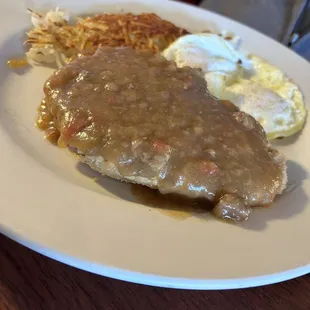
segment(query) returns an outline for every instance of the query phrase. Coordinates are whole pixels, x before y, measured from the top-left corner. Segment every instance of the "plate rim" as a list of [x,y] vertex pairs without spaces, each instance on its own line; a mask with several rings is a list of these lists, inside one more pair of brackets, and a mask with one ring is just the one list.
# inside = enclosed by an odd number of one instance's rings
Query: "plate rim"
[[[310,272],[310,264],[297,268],[269,275],[245,278],[234,279],[208,280],[192,279],[176,278],[160,276],[149,274],[136,272],[112,267],[95,264],[86,261],[86,262],[76,257],[72,257],[58,251],[42,246],[15,233],[11,230],[4,227],[0,223],[1,232],[5,235],[23,245],[43,255],[77,268],[108,277],[131,282],[162,287],[185,289],[197,289],[201,290],[208,289],[212,290],[221,289],[231,289],[252,287],[270,284],[280,282],[301,276]],[[230,20],[233,20],[201,8],[196,8],[196,9],[208,12],[215,16],[219,15],[223,18]],[[232,22],[239,24],[265,36],[267,36],[247,26],[235,21]],[[187,4],[180,3],[176,3],[176,5],[187,6]],[[89,267],[85,265],[92,265]]]
[[168,277],[138,272],[107,266],[92,263],[90,268],[89,266],[89,262],[65,254],[35,243],[22,237],[7,229],[3,228],[1,232],[7,237],[23,246],[36,252],[48,258],[72,267],[101,276],[104,276],[109,278],[127,282],[164,288],[192,290],[227,290],[251,288],[279,283],[299,277],[310,273],[310,264],[294,269],[268,275],[250,277],[246,278],[222,279],[221,280],[207,279],[202,280],[198,279],[188,279],[184,278]]

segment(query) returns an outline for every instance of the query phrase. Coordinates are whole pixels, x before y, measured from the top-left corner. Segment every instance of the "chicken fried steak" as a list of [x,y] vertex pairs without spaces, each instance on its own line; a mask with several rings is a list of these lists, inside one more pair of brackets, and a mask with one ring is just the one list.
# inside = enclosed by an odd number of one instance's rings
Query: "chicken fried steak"
[[145,185],[158,190],[164,194],[179,194],[191,198],[204,198],[214,203],[214,214],[221,218],[239,221],[247,219],[253,206],[269,205],[286,186],[286,162],[282,155],[268,144],[264,130],[251,116],[240,111],[229,102],[220,101],[209,94],[205,80],[198,71],[188,67],[179,68],[172,62],[150,52],[139,51],[129,48],[100,48],[94,55],[81,57],[54,73],[45,84],[45,109],[52,115],[53,121],[49,123],[60,132],[59,143],[67,145],[80,155],[80,159],[94,169],[113,178],[129,182]]

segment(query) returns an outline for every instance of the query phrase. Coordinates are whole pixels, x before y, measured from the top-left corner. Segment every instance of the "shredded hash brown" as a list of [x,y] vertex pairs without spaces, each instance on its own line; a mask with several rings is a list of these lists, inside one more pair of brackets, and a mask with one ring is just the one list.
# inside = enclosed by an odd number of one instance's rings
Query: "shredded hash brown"
[[[120,46],[126,46],[131,47],[137,50],[149,50],[155,53],[163,51],[170,44],[178,38],[188,33],[186,30],[177,27],[170,22],[164,20],[152,13],[146,13],[137,15],[129,14],[103,14],[79,19],[75,25],[69,25],[66,20],[46,24],[45,26],[37,27],[27,33],[28,38],[25,43],[30,44],[32,48],[49,47],[53,48],[68,58],[74,58],[80,54],[88,54],[94,52],[100,45],[113,47]],[[44,16],[32,11],[30,12],[40,18]]]

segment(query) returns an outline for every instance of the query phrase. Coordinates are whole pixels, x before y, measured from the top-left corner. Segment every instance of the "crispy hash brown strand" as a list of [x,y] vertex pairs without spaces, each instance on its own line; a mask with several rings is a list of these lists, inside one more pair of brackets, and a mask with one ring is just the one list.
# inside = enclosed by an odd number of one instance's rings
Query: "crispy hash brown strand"
[[24,42],[31,45],[31,49],[44,54],[43,48],[49,48],[56,52],[63,62],[67,63],[78,56],[80,53],[87,54],[91,54],[100,46],[118,47],[123,46],[131,47],[137,50],[149,50],[155,53],[160,52],[179,37],[188,33],[186,30],[176,27],[170,22],[163,20],[155,14],[147,13],[136,15],[130,13],[126,14],[102,14],[84,18],[80,18],[75,25],[69,25],[65,18],[47,19],[44,16],[30,10],[33,18],[43,21],[39,25],[27,33],[28,39]]

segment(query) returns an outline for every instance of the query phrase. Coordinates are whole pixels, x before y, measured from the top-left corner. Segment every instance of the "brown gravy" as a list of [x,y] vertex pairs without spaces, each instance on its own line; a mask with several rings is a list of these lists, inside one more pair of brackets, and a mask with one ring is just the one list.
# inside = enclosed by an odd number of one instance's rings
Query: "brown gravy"
[[47,107],[46,102],[45,100],[42,100],[40,105],[38,109],[38,114],[36,122],[37,127],[45,132],[45,138],[50,142],[53,144],[58,144],[58,141],[60,137],[60,133],[58,129],[57,130],[56,125],[54,117],[51,113]]
[[131,192],[137,202],[153,208],[162,213],[174,218],[181,220],[189,218],[195,216],[205,220],[207,212],[212,210],[212,204],[208,200],[200,199],[189,199],[185,197],[174,195],[165,195],[161,194],[158,190],[154,190],[145,186],[135,184],[131,184]]
[[[240,220],[246,219],[250,212],[250,206],[269,204],[277,194],[281,193],[286,182],[285,159],[269,145],[262,127],[250,116],[240,111],[228,102],[221,102],[209,94],[204,78],[198,71],[188,67],[180,69],[174,63],[150,52],[137,52],[130,48],[101,48],[94,55],[79,58],[55,73],[45,84],[46,106],[53,118],[48,128],[54,133],[54,128],[60,132],[60,139],[83,157],[83,161],[100,172],[121,180],[142,184],[157,189],[163,194],[176,194],[195,199],[202,198],[213,202],[216,206],[215,214],[219,217]],[[50,116],[46,114],[48,121]]]

